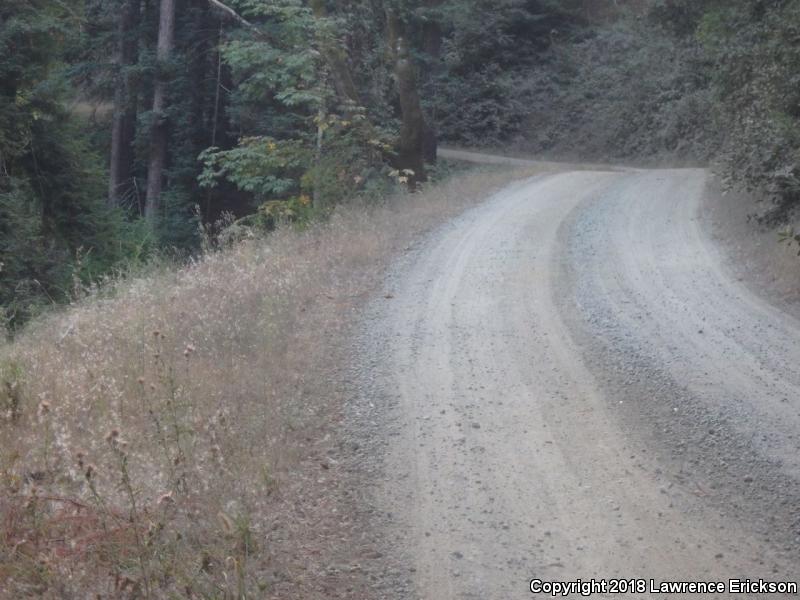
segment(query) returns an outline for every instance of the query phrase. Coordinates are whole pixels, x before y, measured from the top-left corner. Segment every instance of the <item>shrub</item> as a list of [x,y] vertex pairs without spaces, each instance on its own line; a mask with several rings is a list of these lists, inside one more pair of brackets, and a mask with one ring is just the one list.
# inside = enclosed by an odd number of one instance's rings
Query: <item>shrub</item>
[[519,92],[530,108],[523,145],[534,151],[599,159],[640,159],[670,157],[705,160],[713,154],[716,143],[712,130],[712,97],[704,58],[696,44],[679,40],[639,23],[624,22],[599,28],[582,39],[554,47],[543,63],[532,69]]

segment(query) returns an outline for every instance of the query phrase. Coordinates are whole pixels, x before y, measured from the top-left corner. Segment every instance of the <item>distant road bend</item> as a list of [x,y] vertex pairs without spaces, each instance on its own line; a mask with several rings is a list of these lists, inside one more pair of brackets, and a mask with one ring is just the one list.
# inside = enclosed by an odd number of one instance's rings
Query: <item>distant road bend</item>
[[709,174],[702,170],[597,170],[552,173],[514,184],[435,232],[398,264],[367,324],[370,377],[376,383],[387,475],[377,499],[386,515],[387,538],[411,570],[415,597],[429,600],[530,598],[529,580],[562,581],[597,578],[643,578],[658,581],[727,581],[735,578],[781,582],[800,578],[800,322],[733,276],[701,217]]

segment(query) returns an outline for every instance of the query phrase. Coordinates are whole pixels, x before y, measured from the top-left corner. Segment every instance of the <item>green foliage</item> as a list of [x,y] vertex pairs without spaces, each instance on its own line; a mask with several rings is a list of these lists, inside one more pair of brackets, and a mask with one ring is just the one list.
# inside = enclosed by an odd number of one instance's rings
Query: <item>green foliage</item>
[[302,176],[310,169],[313,159],[314,128],[313,118],[325,92],[319,82],[320,54],[313,49],[314,26],[312,14],[302,3],[291,0],[272,2],[249,0],[237,5],[245,16],[259,24],[265,34],[254,37],[243,32],[241,36],[224,44],[221,48],[222,58],[231,73],[236,87],[231,94],[229,114],[233,122],[244,134],[233,148],[208,147],[199,154],[199,161],[202,167],[198,180],[200,187],[211,190],[226,182],[251,196],[253,207],[273,198],[300,194]]
[[300,179],[310,166],[312,158],[310,148],[300,140],[278,140],[268,137],[243,137],[238,146],[230,150],[221,150],[213,147],[204,151],[200,156],[204,169],[199,178],[201,185],[212,188],[220,178],[225,178],[241,190],[252,193],[258,201],[273,196],[279,196],[299,191]]
[[437,116],[438,131],[442,139],[466,144],[472,146],[499,146],[522,131],[529,110],[517,93],[522,82],[519,75],[505,72],[497,63],[489,63],[459,77],[454,77],[449,73],[441,76],[434,84],[439,88],[430,110]]
[[445,34],[442,51],[442,69],[436,71],[426,87],[429,112],[434,115],[441,139],[474,145],[500,145],[521,132],[529,108],[519,96],[518,90],[527,73],[537,64],[558,35],[567,35],[578,25],[577,17],[560,2],[515,0],[464,2],[460,0],[449,0],[434,9],[420,9],[417,14],[423,18],[436,19]]
[[382,158],[390,146],[389,136],[367,126],[362,116],[354,114],[351,121],[331,114],[315,120],[319,135],[320,149],[305,140],[278,140],[268,137],[243,138],[237,147],[226,151],[210,148],[200,155],[205,168],[200,176],[201,185],[212,188],[223,179],[235,185],[239,190],[252,193],[256,201],[262,202],[271,198],[290,198],[299,194],[313,195],[330,205],[368,190],[375,191],[375,180],[385,180],[388,170]]
[[0,10],[0,46],[11,59],[0,61],[0,226],[0,303],[4,319],[11,328],[16,327],[48,304],[70,298],[76,280],[87,282],[105,272],[118,258],[120,224],[117,214],[107,210],[103,201],[104,175],[100,167],[101,161],[89,148],[84,133],[65,108],[70,91],[64,75],[62,59],[69,44],[70,28],[77,8],[66,3],[42,0],[35,2],[13,2]]
[[[800,33],[800,0],[769,2],[758,0],[727,2],[719,0],[653,0],[642,20],[590,27],[581,36],[558,43],[517,90],[532,114],[527,144],[537,150],[591,157],[667,157],[713,161],[727,185],[770,196],[777,202],[776,210],[765,218],[782,220],[800,199],[800,50],[796,42]],[[581,140],[579,149],[572,140]]]
[[[217,222],[269,230],[281,222],[301,223],[352,197],[378,197],[409,175],[387,166],[395,161],[402,115],[387,36],[387,9],[394,14],[411,50],[424,112],[442,140],[483,147],[515,145],[529,151],[596,159],[675,159],[717,162],[728,184],[773,195],[783,212],[800,199],[800,0],[725,2],[721,0],[345,0],[313,6],[310,0],[230,0],[226,2],[249,26],[204,2],[178,1],[174,48],[168,61],[155,61],[159,3],[122,0],[5,0],[0,9],[0,318],[15,327],[50,304],[67,301],[112,270],[170,247],[180,256],[202,249],[205,235]],[[125,206],[111,210],[104,205],[114,92],[123,79],[131,84],[125,107],[135,114],[135,138],[126,167]],[[140,219],[151,147],[153,85],[157,74],[167,75],[167,157],[159,221],[154,228]],[[133,64],[114,64],[121,39],[138,40]],[[135,7],[127,37],[120,37],[119,14],[126,5]],[[81,118],[66,108],[78,102],[89,109]]]
[[385,158],[391,155],[394,142],[394,132],[389,129],[374,127],[362,112],[357,111],[345,117],[332,114],[314,120],[321,136],[319,152],[315,152],[314,161],[301,179],[301,189],[319,199],[321,204],[328,206],[360,196],[378,197],[392,185],[387,176],[390,171]]
[[[341,114],[336,114],[337,100],[318,46],[321,40],[333,40],[333,27],[341,23],[335,19],[316,19],[301,3],[290,1],[277,3],[251,1],[239,5],[244,14],[262,26],[265,35],[256,38],[244,36],[223,45],[222,55],[236,82],[236,88],[231,98],[230,116],[245,133],[235,147],[227,149],[211,147],[199,154],[203,169],[199,177],[200,186],[211,190],[224,181],[251,195],[256,203],[284,199],[290,206],[293,198],[314,196],[316,206],[333,204],[374,186],[373,182],[386,175],[385,159],[392,144],[392,132],[372,125],[366,110],[360,107],[345,106]],[[271,221],[275,208],[270,209],[267,221]]]
[[526,99],[529,115],[526,120],[526,143],[537,151],[605,159],[609,157],[638,159],[671,156],[683,159],[704,160],[713,154],[716,140],[712,130],[712,96],[707,62],[698,46],[690,40],[681,40],[640,23],[621,23],[603,27],[580,39],[554,49],[518,89],[519,96]]
[[221,48],[222,56],[231,73],[235,87],[231,95],[229,112],[233,123],[246,136],[268,136],[278,139],[296,138],[298,134],[309,131],[310,116],[314,114],[323,93],[319,84],[320,54],[313,48],[314,22],[309,10],[296,0],[282,0],[278,2],[248,0],[239,4],[243,14],[258,24],[264,34],[259,37],[243,31],[234,39],[223,44]]
[[505,69],[528,63],[551,44],[553,33],[559,31],[563,34],[575,25],[574,17],[558,2],[543,0],[478,0],[470,3],[459,0],[449,0],[443,4],[439,10],[443,20],[443,25],[449,33],[445,43],[445,55],[450,73],[461,76],[479,66],[484,66],[490,63]]
[[0,361],[0,413],[5,418],[12,421],[16,421],[19,417],[23,409],[23,386],[25,379],[25,372],[19,361],[3,358]]
[[713,78],[718,106],[718,127],[726,133],[720,157],[727,181],[732,185],[769,193],[779,202],[779,214],[800,198],[800,94],[798,70],[800,54],[796,41],[800,30],[800,3],[795,0],[767,5],[752,0],[718,7],[706,12],[698,28],[698,36],[713,61]]
[[[0,62],[0,159],[5,165],[31,155],[32,129],[40,122],[48,123],[54,121],[62,111],[59,104],[61,96],[60,81],[50,75],[55,69],[66,31],[63,23],[59,20],[55,2],[41,0],[33,2],[15,0],[5,3],[0,10],[0,53],[4,58]],[[9,172],[7,166],[2,173]]]
[[[330,206],[353,194],[375,192],[390,184],[386,176],[397,123],[374,126],[370,108],[380,103],[385,115],[396,110],[382,94],[368,100],[367,107],[339,106],[330,75],[319,48],[322,39],[339,44],[362,13],[349,20],[336,13],[329,19],[317,19],[303,0],[231,0],[227,4],[256,27],[242,27],[206,2],[178,4],[174,49],[168,61],[155,62],[155,42],[158,26],[158,3],[138,3],[128,36],[139,41],[135,64],[114,64],[119,42],[119,17],[128,0],[8,0],[0,9],[0,153],[0,270],[0,298],[4,318],[15,327],[47,305],[65,301],[122,263],[142,261],[165,246],[184,254],[200,247],[199,227],[230,214],[235,218],[251,214],[265,221],[305,219],[314,207]],[[135,93],[127,105],[136,115],[130,188],[125,206],[112,210],[105,207],[106,176],[102,154],[108,154],[112,112],[105,108],[115,101],[115,89],[124,77]],[[141,221],[153,119],[150,106],[156,73],[169,79],[167,94],[168,153],[160,217],[154,229]],[[369,24],[374,43],[370,53],[356,59],[385,70],[378,21]],[[88,122],[66,108],[77,100],[84,106],[101,103]],[[273,202],[286,203],[280,211]]]
[[306,223],[314,216],[311,198],[306,195],[301,195],[282,200],[273,200],[263,203],[254,214],[243,222],[263,231],[270,231],[279,225],[289,223]]
[[691,36],[713,8],[725,4],[720,0],[654,0],[650,8],[648,15],[651,22],[680,37]]
[[317,74],[315,62],[316,54],[309,49],[290,52],[268,43],[248,40],[230,42],[223,49],[223,54],[227,63],[233,70],[240,82],[237,89],[237,94],[241,102],[258,102],[270,97],[287,107],[302,107],[316,104],[319,100],[319,93],[314,92]]
[[46,303],[50,295],[57,292],[53,287],[66,279],[63,253],[55,252],[47,245],[41,220],[35,209],[35,198],[27,182],[5,178],[3,188],[0,192],[0,302],[3,326],[10,328],[34,314],[42,304]]

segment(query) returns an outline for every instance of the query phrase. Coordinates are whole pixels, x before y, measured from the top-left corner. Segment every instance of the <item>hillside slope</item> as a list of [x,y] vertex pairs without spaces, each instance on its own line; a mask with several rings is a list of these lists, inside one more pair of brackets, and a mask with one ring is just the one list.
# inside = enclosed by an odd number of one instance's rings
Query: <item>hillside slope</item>
[[0,524],[0,598],[17,598],[34,593],[46,598],[84,598],[89,596],[202,597],[363,597],[368,583],[359,571],[341,571],[336,565],[372,552],[373,539],[352,524],[359,509],[342,457],[349,453],[338,432],[345,396],[347,334],[357,308],[375,288],[388,262],[411,246],[418,235],[481,200],[493,190],[535,168],[521,171],[493,170],[468,173],[414,195],[403,194],[381,203],[343,207],[328,221],[297,230],[287,226],[264,239],[247,240],[178,269],[172,267],[101,290],[75,306],[30,325],[13,343],[0,346]]

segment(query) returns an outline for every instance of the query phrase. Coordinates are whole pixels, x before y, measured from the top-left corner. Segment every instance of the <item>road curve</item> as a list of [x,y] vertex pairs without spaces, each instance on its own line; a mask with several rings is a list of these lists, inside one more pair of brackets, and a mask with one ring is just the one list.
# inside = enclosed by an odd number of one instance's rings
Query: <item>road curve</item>
[[732,277],[699,217],[708,185],[705,170],[688,169],[647,171],[575,171],[537,177],[513,185],[435,232],[397,266],[367,325],[369,343],[363,348],[378,429],[385,441],[383,462],[388,476],[377,491],[378,512],[390,515],[385,530],[394,552],[411,567],[412,597],[432,600],[529,598],[529,579],[652,578],[656,581],[798,580],[800,560],[800,323]]

